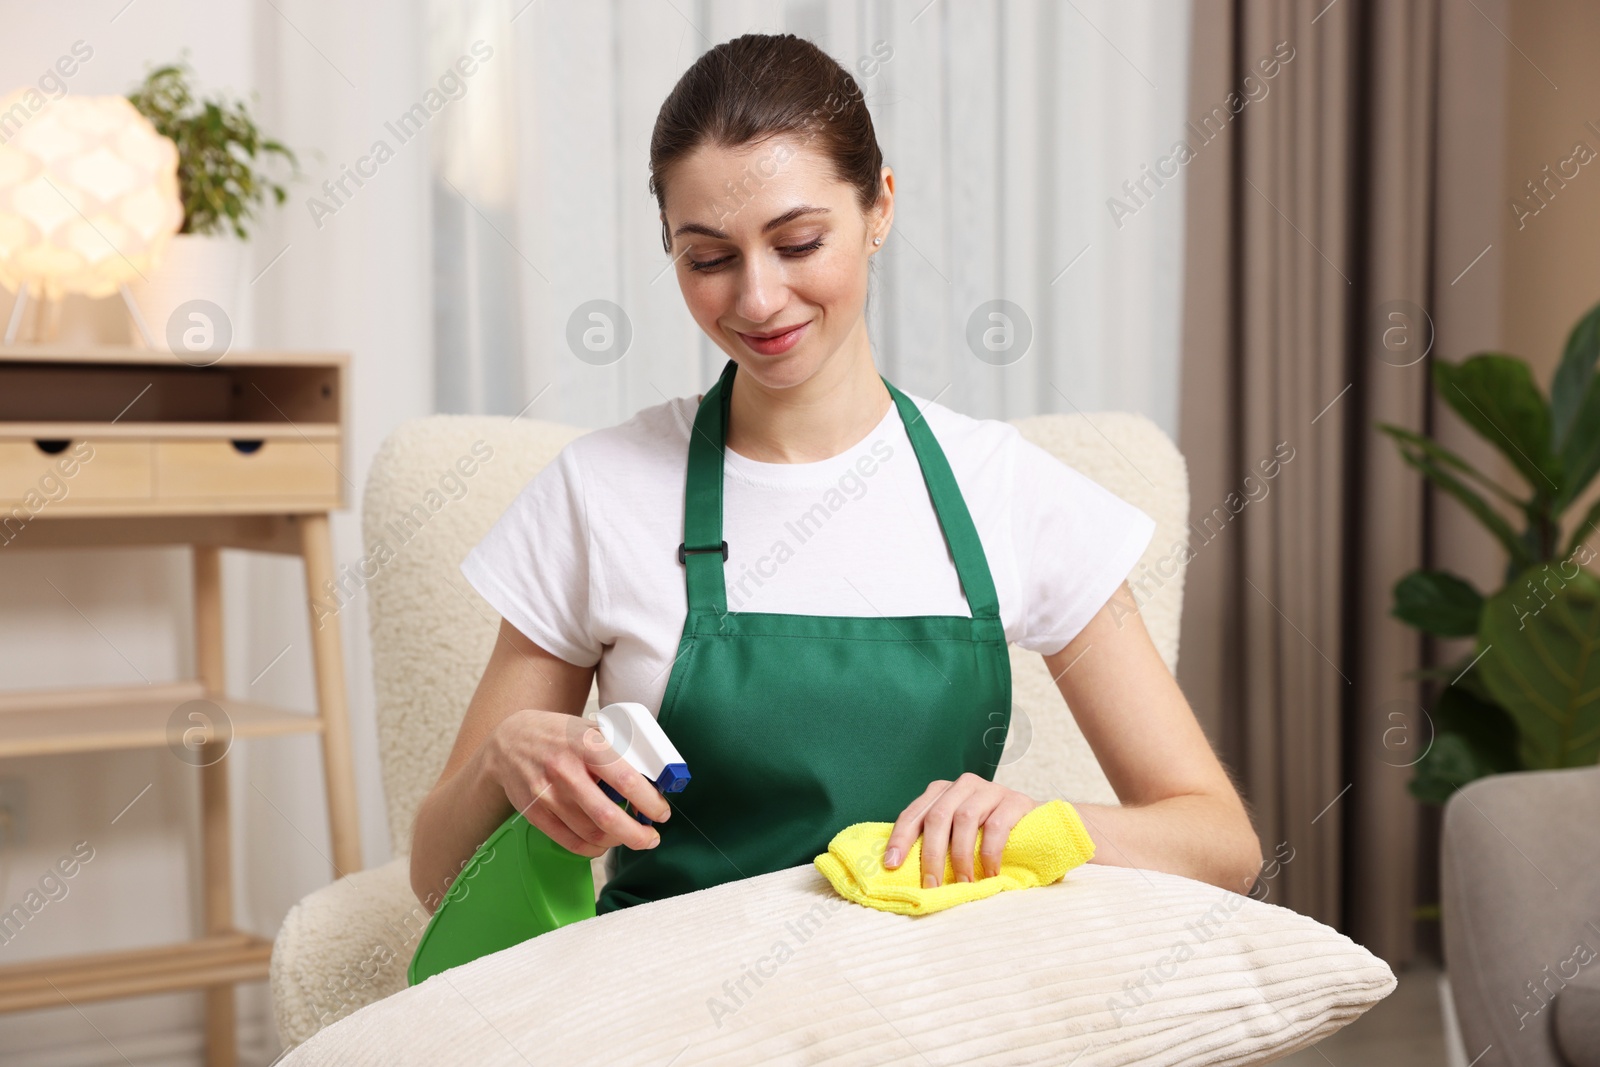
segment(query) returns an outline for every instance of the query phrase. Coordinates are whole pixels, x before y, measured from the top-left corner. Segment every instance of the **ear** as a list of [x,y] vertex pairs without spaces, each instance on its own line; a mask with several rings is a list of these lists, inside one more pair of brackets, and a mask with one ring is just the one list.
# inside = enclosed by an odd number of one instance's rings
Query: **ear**
[[[894,211],[894,175],[892,169],[886,165],[881,169],[879,195],[874,210],[874,220],[873,233],[886,239],[891,229]],[[883,247],[875,244],[874,249]]]

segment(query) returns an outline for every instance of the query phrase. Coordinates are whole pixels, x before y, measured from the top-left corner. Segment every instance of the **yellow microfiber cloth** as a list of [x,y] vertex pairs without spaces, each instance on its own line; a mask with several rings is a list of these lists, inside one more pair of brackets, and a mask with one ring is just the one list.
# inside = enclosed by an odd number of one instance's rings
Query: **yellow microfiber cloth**
[[942,884],[933,888],[922,887],[921,836],[916,839],[902,863],[891,871],[881,864],[893,823],[861,821],[842,830],[831,840],[828,852],[815,858],[814,864],[842,896],[869,907],[904,915],[926,914],[1008,890],[1040,886],[1058,881],[1067,871],[1090,860],[1096,849],[1078,813],[1070,803],[1056,798],[1029,811],[1014,825],[1002,854],[1000,873],[982,878],[978,857],[984,833],[980,827],[974,849],[973,882],[956,882],[952,861],[947,856]]

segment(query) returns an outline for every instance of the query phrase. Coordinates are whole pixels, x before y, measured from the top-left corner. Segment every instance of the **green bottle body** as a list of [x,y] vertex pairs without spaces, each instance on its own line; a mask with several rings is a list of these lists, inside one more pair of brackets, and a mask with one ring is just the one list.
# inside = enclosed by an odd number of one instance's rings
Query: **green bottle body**
[[408,969],[408,985],[414,985],[442,971],[501,950],[560,927],[595,916],[595,889],[590,858],[568,851],[529,823],[521,813],[515,813],[490,835],[460,871],[422,934]]

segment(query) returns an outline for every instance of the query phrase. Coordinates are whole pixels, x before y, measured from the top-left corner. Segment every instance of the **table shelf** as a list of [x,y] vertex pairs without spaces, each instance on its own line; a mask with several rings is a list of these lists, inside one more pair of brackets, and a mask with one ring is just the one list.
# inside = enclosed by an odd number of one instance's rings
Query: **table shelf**
[[37,421],[8,421],[0,424],[0,437],[33,440],[136,438],[168,439],[190,437],[235,440],[282,438],[317,440],[336,440],[340,437],[338,423],[310,422],[238,422],[216,421],[172,422],[131,421],[99,422],[64,419]]
[[264,979],[268,976],[272,942],[256,935],[234,931],[176,944],[25,962],[0,967],[0,1013],[63,1006],[63,998],[73,1004],[124,997],[212,987],[221,984]]
[[59,690],[13,691],[0,694],[0,758],[159,747],[181,742],[182,732],[196,724],[174,726],[174,714],[185,702],[208,700],[225,714],[225,735],[236,739],[271,737],[322,731],[323,721],[315,715],[225,697],[209,692],[196,680],[144,686]]

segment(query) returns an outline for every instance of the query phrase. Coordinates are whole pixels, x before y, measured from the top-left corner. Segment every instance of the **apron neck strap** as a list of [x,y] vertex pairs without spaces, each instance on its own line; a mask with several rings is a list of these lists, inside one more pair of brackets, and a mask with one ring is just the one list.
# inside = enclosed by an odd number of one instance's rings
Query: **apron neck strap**
[[[722,529],[723,459],[731,399],[731,387],[738,365],[729,359],[718,381],[706,392],[700,404],[690,436],[685,503],[684,542],[678,553],[685,568],[689,610],[726,614],[726,595],[723,564],[729,555]],[[954,562],[973,617],[998,617],[998,601],[982,544],[943,451],[913,401],[883,378],[904,424],[921,469],[936,514]]]

